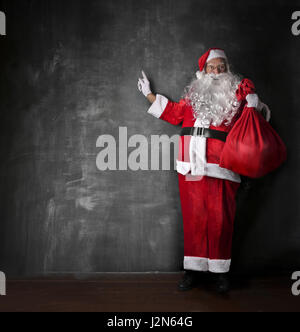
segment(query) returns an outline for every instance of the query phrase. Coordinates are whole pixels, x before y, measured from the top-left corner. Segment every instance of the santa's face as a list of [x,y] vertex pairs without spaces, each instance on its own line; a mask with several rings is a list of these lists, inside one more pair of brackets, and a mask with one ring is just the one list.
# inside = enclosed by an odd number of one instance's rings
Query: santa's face
[[216,58],[207,62],[206,66],[205,67],[205,73],[208,74],[213,74],[218,75],[218,74],[227,72],[227,65],[225,59],[221,58]]

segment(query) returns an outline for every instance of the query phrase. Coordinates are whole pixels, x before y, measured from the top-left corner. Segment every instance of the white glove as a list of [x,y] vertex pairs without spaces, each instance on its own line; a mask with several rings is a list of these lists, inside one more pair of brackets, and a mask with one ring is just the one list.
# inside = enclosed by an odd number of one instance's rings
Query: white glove
[[145,97],[146,97],[153,92],[151,91],[150,87],[150,83],[147,77],[144,72],[145,71],[142,71],[143,79],[140,78],[138,82],[138,87],[139,91],[143,93]]
[[248,94],[246,97],[246,99],[248,103],[247,107],[251,108],[254,107],[252,108],[257,108],[259,104],[259,99],[257,94]]
[[247,95],[246,99],[248,103],[247,107],[253,107],[257,109],[257,111],[261,112],[267,122],[269,122],[271,118],[271,112],[268,106],[262,102],[260,100],[257,95],[258,94],[251,94]]
[[262,114],[265,118],[267,122],[270,122],[271,116],[271,112],[269,108],[266,104],[262,103],[261,104],[261,110]]

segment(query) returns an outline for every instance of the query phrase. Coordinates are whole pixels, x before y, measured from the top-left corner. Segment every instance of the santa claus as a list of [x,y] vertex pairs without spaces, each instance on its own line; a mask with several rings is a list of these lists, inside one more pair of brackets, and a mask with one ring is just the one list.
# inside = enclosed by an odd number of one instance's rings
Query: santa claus
[[220,157],[229,133],[241,115],[245,107],[254,109],[264,115],[265,119],[270,121],[270,109],[260,101],[255,91],[253,83],[247,79],[242,80],[239,76],[232,73],[224,50],[216,48],[210,48],[199,60],[199,70],[196,74],[196,78],[185,88],[183,96],[179,102],[174,102],[159,94],[155,95],[151,92],[150,83],[144,72],[138,83],[138,88],[147,98],[152,105],[147,112],[153,116],[178,126],[183,121],[177,166],[184,231],[184,278],[179,284],[179,290],[187,290],[196,286],[204,272],[211,272],[215,277],[217,292],[226,292],[229,288],[228,274],[231,263],[231,253],[233,230],[236,208],[236,194],[241,182],[240,174],[236,173],[229,169],[220,167]]

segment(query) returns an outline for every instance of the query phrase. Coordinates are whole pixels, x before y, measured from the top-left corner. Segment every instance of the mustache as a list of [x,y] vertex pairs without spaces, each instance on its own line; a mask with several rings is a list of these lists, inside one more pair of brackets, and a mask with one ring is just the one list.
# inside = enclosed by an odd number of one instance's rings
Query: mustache
[[222,73],[218,74],[210,73],[211,74],[206,74],[203,79],[204,80],[209,82],[220,81],[230,81],[228,80],[232,79],[232,75],[231,75],[227,73]]
[[211,73],[203,75],[201,79],[197,79],[192,81],[190,85],[185,89],[186,95],[192,94],[196,92],[201,93],[223,92],[222,91],[227,93],[230,91],[236,90],[238,86],[239,80],[233,74],[229,73],[223,73],[217,74]]

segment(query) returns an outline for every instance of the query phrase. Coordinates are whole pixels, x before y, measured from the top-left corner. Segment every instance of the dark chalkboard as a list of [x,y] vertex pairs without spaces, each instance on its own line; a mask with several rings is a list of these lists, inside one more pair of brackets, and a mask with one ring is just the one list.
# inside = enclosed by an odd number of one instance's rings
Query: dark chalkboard
[[128,136],[174,135],[179,133],[179,128],[154,118],[146,113],[149,104],[137,89],[137,80],[142,69],[148,74],[154,90],[177,102],[181,96],[184,88],[195,75],[198,58],[210,47],[221,47],[226,50],[234,71],[254,80],[261,99],[273,110],[271,123],[288,146],[289,159],[283,167],[262,179],[245,182],[240,189],[234,239],[233,270],[255,271],[292,269],[300,263],[300,230],[298,201],[299,145],[297,126],[299,122],[299,65],[300,38],[291,33],[293,2],[255,0],[248,4],[234,1],[174,0],[71,0],[8,0],[0,2],[0,8],[7,16],[7,36],[0,37],[1,156],[0,269],[10,276],[20,277],[41,274],[71,272],[117,272],[178,271],[182,268],[183,250],[183,229],[176,171],[99,171],[95,162],[100,150],[95,144],[100,135],[119,136],[119,127],[127,127]]

